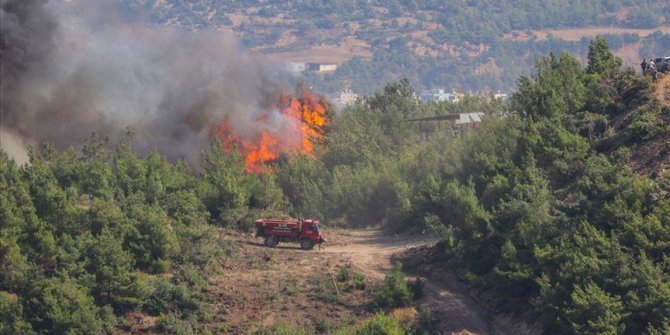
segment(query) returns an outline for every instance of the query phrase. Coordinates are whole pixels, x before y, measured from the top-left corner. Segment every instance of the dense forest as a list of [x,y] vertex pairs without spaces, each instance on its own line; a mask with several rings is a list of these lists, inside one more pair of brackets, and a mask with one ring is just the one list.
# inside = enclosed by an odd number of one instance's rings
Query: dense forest
[[[416,90],[439,87],[464,91],[509,91],[518,76],[530,74],[535,59],[552,52],[566,52],[577,57],[586,54],[589,38],[563,40],[550,34],[544,38],[534,35],[538,31],[595,27],[613,27],[637,29],[654,29],[667,26],[670,21],[670,7],[666,1],[554,1],[550,3],[527,1],[363,1],[350,0],[330,1],[299,1],[291,2],[250,0],[230,2],[125,0],[127,11],[132,14],[145,11],[155,24],[180,26],[192,29],[218,29],[235,32],[244,46],[268,54],[306,49],[323,44],[345,48],[352,39],[365,44],[371,52],[371,58],[354,54],[335,72],[324,76],[308,73],[299,79],[309,83],[322,92],[338,92],[347,87],[358,93],[369,95],[380,89],[388,82],[407,78]],[[604,30],[603,34],[612,49],[643,58],[666,56],[670,36],[659,31],[646,37],[633,30],[623,33]],[[628,61],[638,63],[638,58],[634,57]],[[320,59],[305,59],[302,61],[320,61]],[[527,33],[529,38],[518,38]]]
[[[383,90],[359,100],[336,116],[315,155],[285,155],[270,166],[271,174],[247,174],[242,156],[214,142],[202,151],[201,170],[192,170],[185,162],[168,162],[158,151],[142,156],[134,150],[132,128],[115,144],[94,133],[77,149],[59,150],[49,143],[30,151],[30,163],[19,165],[4,152],[0,154],[0,334],[85,334],[122,332],[127,319],[136,311],[157,317],[160,331],[177,334],[204,333],[211,318],[205,288],[208,274],[222,271],[212,259],[232,256],[234,249],[218,238],[217,226],[249,232],[255,218],[271,216],[317,217],[328,226],[357,227],[379,225],[393,231],[431,230],[443,240],[424,261],[448,265],[462,280],[476,288],[495,292],[502,310],[521,313],[533,310],[547,334],[663,334],[670,331],[670,181],[666,167],[657,166],[644,175],[630,168],[639,148],[670,138],[670,108],[653,96],[651,79],[636,75],[611,53],[604,38],[590,41],[586,66],[568,54],[550,54],[538,60],[534,74],[518,79],[518,91],[508,104],[472,97],[458,103],[418,103],[408,80],[388,84]],[[408,118],[439,115],[462,111],[486,113],[481,129],[454,136],[448,123],[408,122]],[[364,334],[402,334],[397,330],[379,333],[364,327],[349,333]],[[392,322],[379,315],[379,323]]]
[[[387,86],[384,91],[359,102],[336,121],[320,161],[295,159],[295,163],[279,167],[277,180],[296,210],[357,226],[378,222],[397,229],[433,228],[445,240],[425,262],[445,263],[474,287],[493,291],[500,299],[500,308],[513,311],[535,310],[547,334],[663,334],[670,331],[670,258],[670,177],[664,167],[658,167],[648,177],[633,172],[628,166],[647,142],[665,142],[670,134],[670,108],[653,98],[650,78],[635,76],[633,69],[621,67],[621,60],[613,56],[602,37],[590,42],[587,67],[567,54],[545,56],[539,60],[534,75],[518,79],[518,90],[507,107],[466,101],[459,105],[417,105],[406,82]],[[452,109],[484,112],[489,116],[481,129],[453,140],[441,126],[427,123],[412,126],[402,121],[410,116],[443,113]],[[656,154],[668,156],[667,150]]]

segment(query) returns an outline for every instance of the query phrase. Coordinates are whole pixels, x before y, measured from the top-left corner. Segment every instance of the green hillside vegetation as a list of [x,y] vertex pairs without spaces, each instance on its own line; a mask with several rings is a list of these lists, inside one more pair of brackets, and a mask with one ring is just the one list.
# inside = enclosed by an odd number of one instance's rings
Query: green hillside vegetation
[[[296,29],[309,36],[312,30],[325,30],[333,28],[347,28],[346,23],[357,22],[372,28],[375,20],[388,24],[377,29],[393,32],[401,28],[411,32],[415,25],[438,24],[446,31],[455,33],[438,38],[438,42],[468,41],[478,43],[487,37],[493,39],[502,33],[507,33],[516,30],[527,30],[606,25],[653,28],[665,23],[670,23],[670,8],[665,2],[652,0],[637,2],[625,0],[601,0],[588,2],[569,0],[555,1],[548,3],[521,0],[469,2],[460,0],[448,1],[415,1],[411,0],[375,1],[349,0],[326,1],[303,0],[290,2],[261,0],[249,0],[230,2],[220,2],[208,0],[189,1],[171,0],[166,1],[142,0],[125,0],[126,6],[132,10],[142,9],[149,10],[154,20],[159,23],[175,22],[186,27],[202,28],[214,25],[233,25],[232,15],[240,13],[254,16],[258,19],[249,26],[245,26],[244,33],[271,34],[260,28],[271,28],[275,25],[266,23],[265,19],[280,18],[283,29]],[[365,36],[365,29],[361,29],[361,36],[371,40],[375,36]],[[628,10],[622,18],[619,13],[623,10]]]
[[[208,29],[215,28],[233,31],[245,46],[267,53],[302,50],[323,44],[346,47],[349,39],[359,40],[370,48],[372,59],[363,59],[354,54],[334,73],[325,75],[307,74],[303,79],[322,92],[338,92],[347,86],[356,92],[370,95],[389,82],[407,78],[416,89],[439,87],[478,91],[510,90],[518,76],[530,74],[535,59],[552,52],[565,52],[575,55],[585,55],[590,40],[568,41],[550,36],[546,39],[510,40],[504,34],[515,36],[533,30],[538,30],[608,26],[630,28],[657,28],[670,23],[670,5],[665,1],[554,1],[550,2],[532,1],[360,1],[353,0],[325,1],[267,1],[249,0],[236,2],[125,0],[127,11],[133,14],[144,9],[156,24],[181,26],[190,29]],[[665,56],[670,40],[670,35],[658,32],[644,38],[634,33],[604,36],[613,50],[639,43],[637,47],[640,58]],[[316,58],[303,61],[321,61]]]
[[[649,175],[639,175],[629,168],[632,153],[642,145],[670,138],[670,110],[653,98],[651,79],[637,76],[611,54],[604,39],[591,41],[586,66],[567,54],[549,55],[538,60],[534,74],[518,79],[518,91],[509,104],[470,97],[459,103],[419,103],[413,96],[413,89],[406,80],[387,85],[384,90],[359,100],[336,117],[315,159],[304,156],[285,156],[272,166],[274,173],[260,176],[245,173],[243,157],[214,143],[203,151],[200,169],[195,173],[183,162],[170,163],[157,152],[141,155],[132,150],[132,131],[113,145],[95,134],[78,149],[58,150],[48,143],[30,153],[30,163],[18,166],[5,152],[0,153],[0,333],[86,334],[127,330],[126,317],[135,312],[158,317],[159,330],[169,333],[203,333],[212,318],[204,290],[208,274],[219,271],[217,257],[233,257],[234,248],[218,238],[217,226],[249,231],[256,218],[286,215],[318,218],[328,226],[339,225],[351,227],[382,225],[391,230],[420,231],[429,228],[444,239],[424,261],[444,264],[472,286],[495,293],[501,310],[516,312],[534,311],[549,334],[662,334],[670,331],[670,183],[667,167],[659,166]],[[483,112],[487,116],[480,129],[453,137],[449,123],[407,122],[408,118],[466,112]],[[383,328],[397,331],[392,321],[381,316],[360,326],[359,330]]]
[[208,222],[234,226],[241,222],[265,215],[256,212],[258,207],[273,208],[266,201],[275,201],[277,192],[270,189],[256,175],[246,175],[240,155],[224,154],[220,146],[214,144],[203,156],[203,173],[196,177],[184,163],[170,163],[156,152],[142,158],[131,149],[131,136],[120,142],[110,153],[106,139],[93,135],[79,151],[72,149],[61,152],[46,143],[39,152],[31,151],[29,164],[18,166],[4,152],[0,153],[0,305],[0,334],[97,334],[111,331],[113,326],[124,328],[123,315],[135,310],[159,317],[159,325],[165,329],[183,329],[182,335],[191,332],[201,333],[211,316],[203,290],[208,272],[217,271],[217,258],[235,250],[217,238],[218,232]]
[[[650,79],[637,76],[610,53],[605,40],[598,38],[590,43],[587,68],[568,54],[550,55],[539,60],[534,75],[518,79],[518,90],[508,107],[468,100],[460,104],[416,104],[406,82],[387,86],[384,92],[360,101],[337,119],[320,161],[299,159],[279,168],[277,179],[297,211],[359,226],[378,222],[392,229],[422,229],[429,227],[445,239],[425,262],[442,263],[455,271],[463,280],[498,297],[499,309],[518,312],[534,310],[548,334],[660,334],[670,332],[670,197],[670,177],[664,168],[658,168],[653,178],[637,175],[627,165],[633,151],[648,142],[667,141],[670,135],[670,110],[653,98]],[[404,118],[456,111],[484,111],[488,116],[481,129],[457,138],[447,136],[446,124],[402,122]]]

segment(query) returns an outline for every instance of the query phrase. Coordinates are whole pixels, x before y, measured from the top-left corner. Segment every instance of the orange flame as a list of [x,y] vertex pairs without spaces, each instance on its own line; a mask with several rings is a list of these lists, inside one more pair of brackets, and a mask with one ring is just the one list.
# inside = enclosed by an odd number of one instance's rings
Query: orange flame
[[[214,128],[213,135],[219,139],[226,150],[231,150],[235,147],[245,158],[246,171],[254,173],[267,173],[271,171],[265,165],[277,160],[282,153],[297,152],[313,155],[314,144],[322,142],[325,132],[325,127],[329,124],[328,103],[321,97],[316,97],[306,86],[298,85],[295,95],[285,94],[280,94],[275,102],[269,103],[270,108],[254,120],[254,128],[251,134],[242,135],[235,130],[227,116]],[[280,127],[272,123],[281,123]],[[272,116],[271,113],[278,113]]]

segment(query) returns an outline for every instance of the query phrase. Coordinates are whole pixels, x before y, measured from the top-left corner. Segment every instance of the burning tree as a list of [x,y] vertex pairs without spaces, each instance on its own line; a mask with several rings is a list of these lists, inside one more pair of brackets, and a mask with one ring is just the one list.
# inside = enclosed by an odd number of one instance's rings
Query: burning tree
[[227,115],[213,130],[213,137],[219,138],[225,150],[238,150],[245,158],[246,171],[254,173],[265,173],[269,171],[265,165],[274,162],[284,153],[297,153],[313,155],[314,145],[322,142],[325,134],[326,128],[330,122],[332,107],[323,96],[317,96],[308,89],[304,84],[298,85],[294,94],[280,93],[267,101],[267,105],[263,112],[254,120],[253,128],[245,132],[237,131]]

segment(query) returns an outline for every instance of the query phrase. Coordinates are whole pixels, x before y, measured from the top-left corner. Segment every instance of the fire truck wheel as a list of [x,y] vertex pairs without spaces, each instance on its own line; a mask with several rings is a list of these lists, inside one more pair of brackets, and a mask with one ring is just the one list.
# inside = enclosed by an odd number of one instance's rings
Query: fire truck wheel
[[314,244],[310,239],[304,238],[306,239],[302,239],[300,243],[302,249],[305,250],[309,250],[313,248]]
[[278,236],[270,235],[272,236],[268,236],[265,240],[265,245],[269,247],[275,247],[278,245],[279,241],[277,237]]

